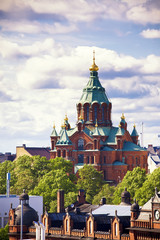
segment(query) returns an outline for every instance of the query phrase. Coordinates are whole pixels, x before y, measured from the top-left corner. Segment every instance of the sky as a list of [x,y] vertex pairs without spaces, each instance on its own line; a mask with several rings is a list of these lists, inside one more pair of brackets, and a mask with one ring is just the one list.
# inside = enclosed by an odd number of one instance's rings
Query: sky
[[0,152],[16,152],[16,147],[25,144],[29,147],[50,147],[50,136],[54,123],[58,133],[66,114],[72,127],[76,126],[77,117],[76,106],[89,79],[89,68],[92,64],[93,50],[95,50],[96,62],[99,68],[99,78],[102,86],[106,89],[106,93],[112,104],[112,121],[114,126],[118,126],[123,112],[128,126],[128,130],[131,134],[135,122],[141,146],[155,145],[160,146],[160,102],[160,0],[154,0],[29,0],[0,0],[0,7]]

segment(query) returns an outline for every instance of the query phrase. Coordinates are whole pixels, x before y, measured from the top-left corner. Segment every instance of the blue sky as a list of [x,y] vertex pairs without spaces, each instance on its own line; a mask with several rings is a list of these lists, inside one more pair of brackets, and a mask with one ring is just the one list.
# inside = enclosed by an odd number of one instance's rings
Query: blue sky
[[[99,67],[99,78],[112,104],[112,120],[114,126],[118,126],[122,112],[125,116],[130,133],[135,122],[141,143],[145,146],[149,144],[160,145],[158,134],[160,134],[160,0],[154,0],[66,0],[6,0],[0,0],[0,124],[0,152],[16,152],[16,147],[25,143],[28,146],[50,146],[50,135],[54,122],[58,132],[67,113],[71,127],[75,127],[77,118],[76,111],[76,106],[81,96],[83,87],[87,84],[89,77],[89,68],[92,63],[92,55],[94,49],[96,53],[96,63]],[[144,135],[142,140],[142,121]]]

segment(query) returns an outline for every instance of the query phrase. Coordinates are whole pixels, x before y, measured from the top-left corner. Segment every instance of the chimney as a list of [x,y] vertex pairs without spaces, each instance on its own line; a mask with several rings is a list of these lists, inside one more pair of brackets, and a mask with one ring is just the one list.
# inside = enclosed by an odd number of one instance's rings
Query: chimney
[[106,204],[106,198],[104,197],[102,197],[100,201],[100,205],[102,205]]
[[58,190],[57,195],[57,213],[63,213],[64,211],[64,190]]
[[85,196],[86,198],[85,193],[86,192],[82,189],[80,189],[79,192],[79,194],[77,198],[78,204],[84,204],[85,202]]

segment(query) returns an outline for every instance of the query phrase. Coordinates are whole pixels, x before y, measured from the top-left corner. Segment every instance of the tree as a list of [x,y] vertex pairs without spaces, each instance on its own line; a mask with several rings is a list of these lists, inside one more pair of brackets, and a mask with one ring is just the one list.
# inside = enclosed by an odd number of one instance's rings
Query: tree
[[159,191],[160,189],[160,168],[156,168],[158,169],[155,169],[152,173],[148,175],[146,180],[143,184],[143,186],[139,189],[137,191],[135,195],[135,197],[138,201],[141,206],[145,204],[153,195],[154,197],[155,192],[155,188],[156,186]]
[[12,176],[11,179],[10,185],[14,185],[15,180],[14,171],[13,173],[14,166],[13,162],[9,161],[5,160],[7,161],[5,161],[2,163],[0,163],[0,192],[1,194],[5,194],[6,192],[6,176],[8,172],[10,172]]
[[57,196],[57,192],[59,189],[63,189],[66,195],[70,192],[75,192],[77,191],[76,186],[74,183],[75,179],[70,172],[72,168],[72,164],[70,161],[60,158],[55,158],[57,159],[52,159],[50,162],[50,168],[53,168],[49,172],[42,177],[37,186],[35,186],[34,190],[33,190],[28,193],[32,195],[34,194],[43,196],[44,204],[50,212],[51,211],[55,211],[57,206],[57,200],[56,202]]
[[47,157],[33,156],[32,157],[25,155],[24,155],[20,157],[15,161],[14,162],[14,173],[17,179],[17,180],[14,185],[14,186],[11,187],[11,192],[13,193],[20,194],[24,191],[22,190],[25,189],[28,191],[32,190],[38,183],[42,177],[44,175],[50,170],[49,163],[49,161],[45,158]]
[[146,174],[145,169],[141,169],[140,167],[137,167],[132,170],[134,171],[127,171],[127,172],[121,183],[118,184],[114,193],[114,198],[113,203],[115,204],[119,204],[121,201],[121,194],[127,187],[127,191],[129,191],[131,195],[131,198],[134,199],[135,197],[135,195],[139,188],[141,188],[146,179]]
[[91,203],[94,197],[101,189],[104,183],[103,181],[103,177],[102,173],[98,171],[91,165],[86,165],[86,164],[82,167],[84,168],[79,169],[78,174],[79,172],[79,178],[77,182],[77,189],[84,189],[86,193],[86,200]]
[[101,191],[96,195],[94,197],[92,204],[99,204],[101,199],[104,197],[106,198],[106,204],[112,204],[113,200],[113,194],[115,190],[115,187],[111,186],[108,184],[104,184]]
[[9,228],[8,223],[4,228],[0,228],[0,240],[9,240],[9,238],[8,231],[9,233]]

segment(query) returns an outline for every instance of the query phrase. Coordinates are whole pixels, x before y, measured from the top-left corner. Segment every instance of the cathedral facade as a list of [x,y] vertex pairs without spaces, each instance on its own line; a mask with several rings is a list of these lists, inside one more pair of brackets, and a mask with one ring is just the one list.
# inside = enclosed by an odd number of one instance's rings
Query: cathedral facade
[[95,63],[95,56],[93,56],[93,63],[89,70],[90,70],[90,75],[89,80],[86,86],[83,90],[82,96],[76,106],[77,108],[77,121],[75,129],[70,127],[67,115],[65,118],[59,134],[58,135],[54,125],[51,135],[51,149],[50,156],[51,158],[62,157],[72,161],[74,174],[85,164],[91,164],[98,170],[103,172],[104,178],[105,181],[116,183],[120,182],[123,178],[128,170],[133,170],[133,168],[139,166],[147,170],[147,159],[148,151],[138,145],[138,135],[135,124],[131,135],[127,129],[127,122],[123,113],[118,127],[113,126],[111,117],[112,105],[107,96],[99,80],[98,73],[99,68]]

